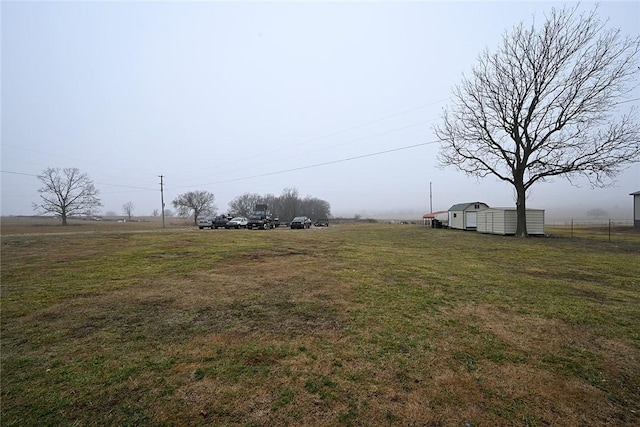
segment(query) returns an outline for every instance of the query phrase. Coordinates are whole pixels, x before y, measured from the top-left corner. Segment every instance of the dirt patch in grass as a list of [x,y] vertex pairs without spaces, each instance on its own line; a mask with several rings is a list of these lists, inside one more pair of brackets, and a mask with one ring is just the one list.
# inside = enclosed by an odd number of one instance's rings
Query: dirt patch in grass
[[591,299],[599,302],[605,304],[610,303],[610,301],[605,297],[603,293],[596,291],[592,290],[580,289],[582,290],[577,290],[575,291],[575,295],[585,298]]

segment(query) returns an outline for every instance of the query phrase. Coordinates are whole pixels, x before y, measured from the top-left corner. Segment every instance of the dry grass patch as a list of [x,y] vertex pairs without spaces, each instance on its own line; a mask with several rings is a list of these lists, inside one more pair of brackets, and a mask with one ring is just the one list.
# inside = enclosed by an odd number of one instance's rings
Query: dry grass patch
[[[638,403],[638,375],[632,372],[638,365],[638,349],[620,340],[599,337],[588,328],[534,315],[523,315],[507,310],[496,310],[489,306],[479,305],[464,305],[447,316],[454,319],[462,312],[470,321],[465,322],[474,332],[462,349],[449,351],[463,356],[457,358],[475,378],[477,391],[486,397],[512,400],[515,406],[510,409],[512,416],[544,424],[553,424],[561,421],[570,425],[598,425],[623,423],[634,418],[640,407]],[[545,408],[543,411],[530,412],[531,407]],[[616,406],[622,403],[626,409],[622,411]],[[482,401],[480,395],[473,401]]]
[[262,231],[231,230],[12,236],[2,238],[2,425],[425,425],[429,426],[472,425],[630,425],[638,421],[640,394],[640,319],[638,283],[640,246],[617,247],[558,239],[517,239],[395,225],[352,225],[301,231],[280,230]]

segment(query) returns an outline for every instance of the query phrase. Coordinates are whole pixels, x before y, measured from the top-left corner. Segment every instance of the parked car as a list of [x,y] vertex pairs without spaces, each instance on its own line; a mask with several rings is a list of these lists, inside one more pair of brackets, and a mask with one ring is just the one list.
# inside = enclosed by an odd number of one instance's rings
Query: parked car
[[199,229],[209,228],[213,229],[214,217],[207,216],[209,217],[201,218],[198,221],[198,225]]
[[312,222],[308,217],[304,216],[298,216],[300,217],[296,217],[291,221],[290,226],[291,229],[306,229],[310,228]]
[[329,225],[328,220],[326,219],[318,219],[314,224],[315,227],[328,227]]
[[246,228],[248,223],[248,219],[245,217],[235,217],[230,220],[229,220],[225,226],[226,229],[233,228],[237,229],[242,228]]
[[231,217],[222,215],[214,218],[213,223],[212,222],[213,229],[221,228],[225,228]]

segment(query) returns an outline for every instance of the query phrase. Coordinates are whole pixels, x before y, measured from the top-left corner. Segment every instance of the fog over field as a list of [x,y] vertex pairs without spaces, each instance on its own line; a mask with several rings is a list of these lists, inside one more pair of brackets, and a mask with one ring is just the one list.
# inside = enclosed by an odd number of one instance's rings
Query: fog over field
[[[3,2],[0,10],[2,55],[1,215],[33,215],[41,184],[35,177],[48,167],[75,167],[88,174],[100,191],[103,212],[122,214],[122,205],[132,201],[135,216],[147,216],[160,207],[160,174],[164,184],[164,199],[168,208],[178,195],[199,189],[215,194],[218,211],[225,212],[232,198],[247,193],[279,195],[285,188],[296,188],[302,198],[309,195],[330,202],[333,216],[417,219],[430,210],[445,210],[459,202],[481,201],[496,207],[515,206],[513,188],[491,176],[478,180],[451,168],[438,168],[439,144],[433,130],[451,99],[451,89],[470,73],[483,49],[495,50],[504,32],[520,22],[541,22],[552,7],[562,7],[566,3],[546,2]],[[546,209],[548,219],[587,218],[589,210],[600,209],[606,218],[632,219],[632,192],[640,191],[640,163],[628,167],[608,189],[591,189],[586,180],[577,179],[574,186],[562,178],[535,185],[529,193],[528,207]],[[640,2],[607,0],[599,5],[598,15],[626,35],[637,35],[640,27]],[[620,115],[640,105],[640,89],[636,86],[619,108]],[[589,12],[596,3],[582,2],[579,10]]]

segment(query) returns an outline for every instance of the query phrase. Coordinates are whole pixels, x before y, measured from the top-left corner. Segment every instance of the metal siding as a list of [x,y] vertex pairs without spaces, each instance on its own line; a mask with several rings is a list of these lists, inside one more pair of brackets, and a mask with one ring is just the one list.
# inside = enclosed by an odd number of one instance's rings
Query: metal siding
[[451,211],[450,213],[449,222],[449,226],[450,228],[459,229],[463,229],[464,227],[464,213],[461,211]]
[[504,227],[503,234],[515,234],[517,227],[517,212],[514,208],[513,210],[503,210],[504,220]]
[[498,234],[502,235],[506,234],[506,212],[503,210],[493,210],[493,230],[494,234]]
[[483,210],[478,212],[477,217],[477,227],[476,231],[483,233],[491,233],[492,224],[492,220],[487,212]]
[[544,210],[530,210],[532,211],[527,210],[527,230],[528,234],[544,235],[544,229],[545,225],[544,222]]
[[470,228],[477,228],[477,211],[468,211],[466,212],[465,213],[465,228],[469,229]]
[[[482,211],[478,211],[478,222],[477,231],[479,232],[503,235],[511,235],[515,234],[517,227],[517,212],[515,208],[501,209],[497,208],[493,208]],[[534,209],[527,209],[527,230],[529,234],[536,235],[544,235],[544,210]]]

